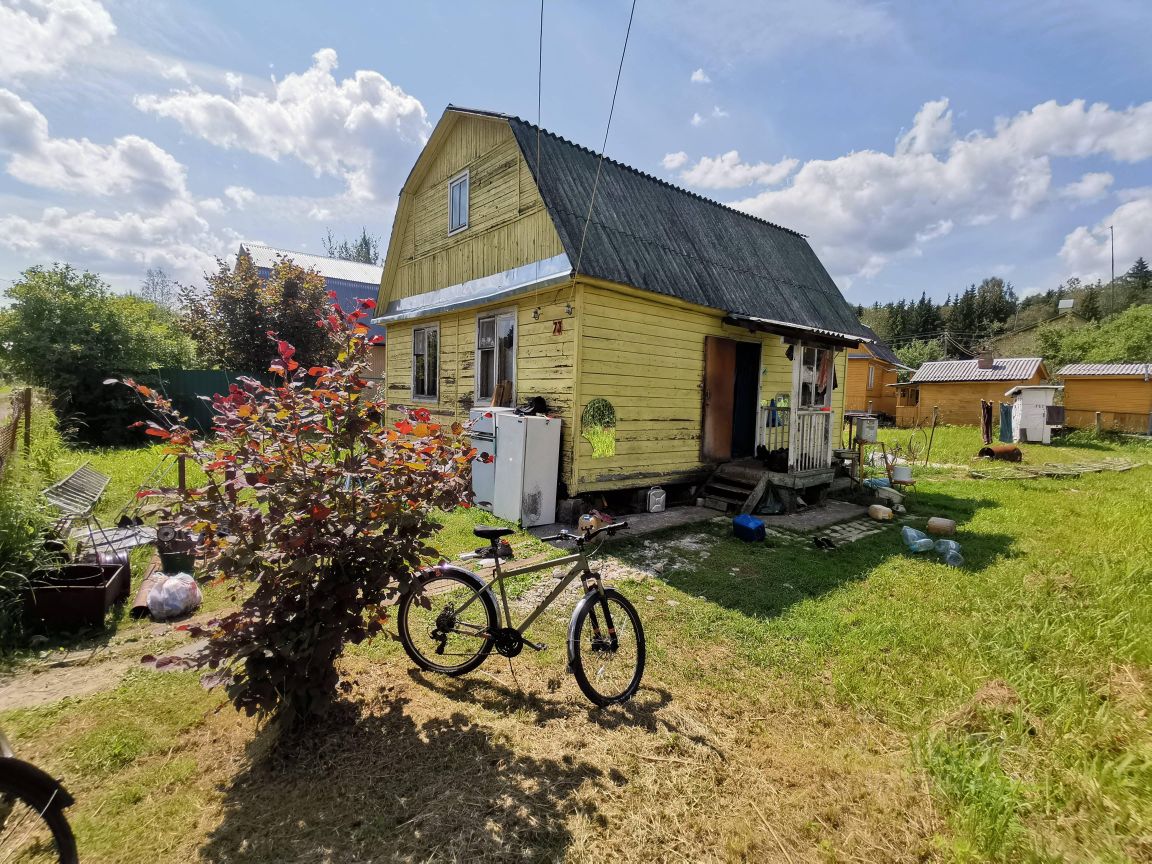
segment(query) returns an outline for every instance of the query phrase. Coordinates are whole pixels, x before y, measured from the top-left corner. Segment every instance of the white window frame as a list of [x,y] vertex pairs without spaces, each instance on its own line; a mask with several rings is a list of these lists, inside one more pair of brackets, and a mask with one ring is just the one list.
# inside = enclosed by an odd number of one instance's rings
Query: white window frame
[[[465,230],[469,227],[470,205],[470,171],[466,169],[449,179],[447,186],[448,202],[448,235],[451,236]],[[466,184],[466,194],[464,204],[463,224],[453,227],[452,222],[452,197],[453,189],[462,182]]]
[[[474,364],[474,396],[475,404],[480,405],[481,398],[492,399],[491,393],[488,397],[480,397],[480,376],[481,372],[480,353],[480,322],[485,319],[492,318],[498,323],[501,317],[510,316],[512,321],[513,347],[511,377],[513,388],[512,402],[515,402],[517,387],[517,358],[519,345],[518,338],[518,321],[517,308],[513,308],[485,311],[476,315],[476,320]],[[499,374],[494,363],[494,374]],[[497,382],[493,381],[493,391]]]
[[872,391],[875,386],[875,366],[869,363],[868,370],[868,375],[867,390]]
[[[440,348],[440,327],[438,322],[427,324],[412,327],[412,340],[411,353],[412,363],[410,393],[413,401],[432,402],[438,402],[439,396]],[[435,392],[431,394],[417,394],[415,389],[416,379],[416,335],[417,331],[436,331],[436,374],[433,380]],[[425,379],[427,383],[427,367],[425,358]]]

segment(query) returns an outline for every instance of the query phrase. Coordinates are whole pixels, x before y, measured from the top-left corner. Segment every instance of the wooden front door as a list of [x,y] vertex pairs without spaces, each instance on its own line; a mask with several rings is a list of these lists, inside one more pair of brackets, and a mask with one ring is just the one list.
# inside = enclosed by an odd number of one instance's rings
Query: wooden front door
[[731,458],[733,429],[734,391],[737,345],[736,341],[708,335],[705,339],[705,357],[702,436],[702,459],[706,462],[724,461]]

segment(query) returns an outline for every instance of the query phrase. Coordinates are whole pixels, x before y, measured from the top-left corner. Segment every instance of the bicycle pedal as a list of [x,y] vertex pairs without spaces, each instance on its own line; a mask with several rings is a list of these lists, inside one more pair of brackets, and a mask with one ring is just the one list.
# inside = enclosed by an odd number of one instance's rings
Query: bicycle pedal
[[547,647],[547,645],[543,643],[539,644],[524,640],[524,645],[533,649],[538,652],[545,650]]

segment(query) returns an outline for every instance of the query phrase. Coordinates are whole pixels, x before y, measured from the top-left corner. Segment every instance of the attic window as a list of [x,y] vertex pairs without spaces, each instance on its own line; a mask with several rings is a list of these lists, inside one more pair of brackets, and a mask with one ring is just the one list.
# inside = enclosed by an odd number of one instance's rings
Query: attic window
[[450,180],[448,186],[449,208],[449,220],[448,233],[451,234],[466,229],[468,225],[469,195],[469,173],[465,171]]

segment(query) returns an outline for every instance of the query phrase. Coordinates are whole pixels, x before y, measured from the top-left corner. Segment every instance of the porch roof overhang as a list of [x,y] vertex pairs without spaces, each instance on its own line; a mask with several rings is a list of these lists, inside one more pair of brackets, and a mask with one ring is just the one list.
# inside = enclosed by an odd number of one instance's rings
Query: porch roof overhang
[[748,328],[755,331],[775,333],[785,337],[811,341],[829,343],[837,347],[853,348],[862,343],[870,343],[875,340],[869,336],[844,333],[823,329],[730,312],[724,318],[725,323]]
[[372,319],[375,324],[385,324],[486,304],[527,292],[560,284],[572,278],[573,269],[566,253],[561,253],[551,258],[544,259],[484,277],[470,280],[430,292],[391,301],[381,315]]

